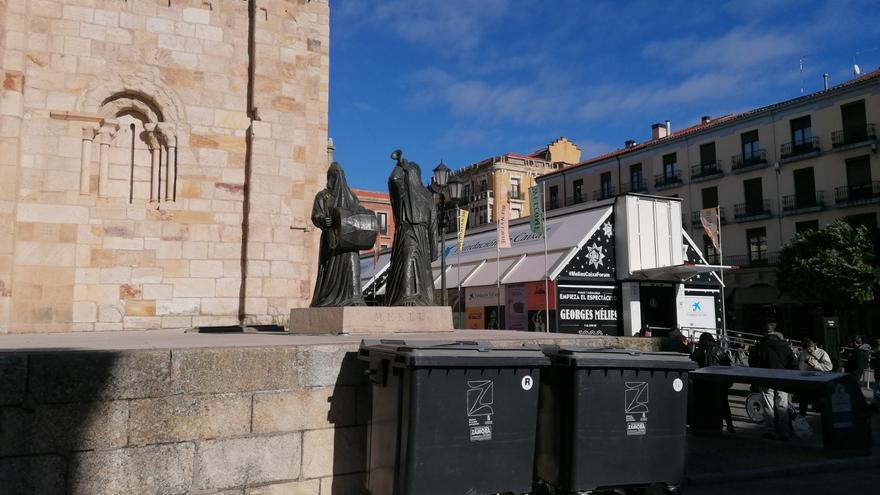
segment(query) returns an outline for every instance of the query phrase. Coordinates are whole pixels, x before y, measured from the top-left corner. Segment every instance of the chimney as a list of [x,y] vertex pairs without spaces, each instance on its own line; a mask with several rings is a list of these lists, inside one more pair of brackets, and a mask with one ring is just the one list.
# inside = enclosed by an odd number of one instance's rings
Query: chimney
[[671,124],[669,120],[665,120],[666,134],[667,136],[671,135]]
[[625,141],[625,148],[631,148],[635,146],[637,141],[629,139],[631,140],[629,140]]
[[701,117],[701,124],[706,124],[710,122],[711,121],[711,117],[709,115],[705,115]]
[[824,90],[828,90],[829,88],[829,74],[827,73],[823,73],[823,86]]
[[668,136],[668,129],[665,124],[661,123],[657,123],[652,125],[652,140],[656,140],[664,138]]

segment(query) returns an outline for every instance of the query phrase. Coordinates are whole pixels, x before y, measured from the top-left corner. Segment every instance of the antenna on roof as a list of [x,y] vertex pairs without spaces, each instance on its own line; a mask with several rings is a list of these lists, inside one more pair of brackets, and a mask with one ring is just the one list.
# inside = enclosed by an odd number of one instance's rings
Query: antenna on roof
[[804,55],[800,57],[799,61],[800,83],[801,81],[800,92],[802,95],[804,92],[804,76],[803,78],[804,64],[805,60],[808,56]]
[[862,72],[861,69],[858,64],[853,64],[853,66],[852,68],[854,77],[856,77],[860,76]]

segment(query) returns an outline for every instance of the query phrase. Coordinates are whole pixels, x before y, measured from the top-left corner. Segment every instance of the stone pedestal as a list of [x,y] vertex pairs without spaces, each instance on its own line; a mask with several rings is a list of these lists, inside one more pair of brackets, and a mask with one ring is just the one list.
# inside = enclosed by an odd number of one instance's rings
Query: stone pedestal
[[398,333],[453,332],[453,326],[451,308],[446,306],[400,307],[371,306],[352,307],[296,308],[291,310],[289,328],[291,334],[375,334]]

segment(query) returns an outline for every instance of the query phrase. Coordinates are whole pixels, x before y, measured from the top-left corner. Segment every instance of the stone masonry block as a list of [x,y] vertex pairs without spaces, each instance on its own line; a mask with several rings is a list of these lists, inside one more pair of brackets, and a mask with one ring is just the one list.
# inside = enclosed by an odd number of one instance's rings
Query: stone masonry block
[[355,473],[346,475],[327,477],[321,479],[321,494],[335,494],[337,493],[349,495],[368,495],[365,486],[365,473]]
[[84,402],[64,404],[51,404],[37,405],[32,411],[21,408],[0,408],[0,456],[65,452],[75,450],[123,448],[127,442],[128,405],[126,401],[112,401],[110,402]]
[[[319,495],[320,491],[320,480],[308,480],[304,481],[274,484],[247,489],[247,495]],[[325,492],[329,494],[333,492]]]
[[18,404],[22,402],[26,390],[27,380],[27,355],[23,353],[2,353],[0,356],[0,405]]
[[131,401],[131,409],[129,423],[129,439],[132,444],[149,444],[175,442],[186,440],[207,439],[246,435],[250,430],[251,400],[250,395],[223,394],[219,395],[175,395],[168,397]]
[[253,406],[253,431],[257,433],[266,433],[318,429],[353,425],[355,417],[355,389],[351,387],[322,387],[317,388],[255,394]]
[[4,493],[17,494],[65,494],[65,484],[66,460],[60,456],[38,456],[36,457],[22,457],[0,458],[0,485]]
[[32,353],[29,358],[31,362],[28,389],[37,401],[46,403],[157,397],[167,395],[169,391],[170,361],[169,351],[134,351],[104,352],[59,352]]
[[295,389],[299,387],[299,380],[296,362],[297,349],[292,347],[266,347],[262,348],[223,348],[173,351],[171,360],[173,393],[193,394]]
[[361,472],[366,469],[366,427],[356,427],[315,430],[303,432],[303,477],[312,478],[341,474]]
[[299,478],[301,458],[301,433],[293,433],[277,436],[205,441],[200,443],[196,460],[195,471],[197,475],[195,482],[195,489],[221,488],[278,481],[290,481]]
[[85,452],[74,456],[70,471],[69,494],[95,495],[127,493],[176,494],[190,491],[193,472],[194,445],[190,443],[170,444],[105,451],[95,451]]
[[300,383],[302,387],[315,387],[341,385],[354,385],[365,384],[367,380],[364,371],[364,364],[357,359],[358,346],[354,345],[348,346],[317,346],[301,346],[297,354],[296,367],[299,374]]

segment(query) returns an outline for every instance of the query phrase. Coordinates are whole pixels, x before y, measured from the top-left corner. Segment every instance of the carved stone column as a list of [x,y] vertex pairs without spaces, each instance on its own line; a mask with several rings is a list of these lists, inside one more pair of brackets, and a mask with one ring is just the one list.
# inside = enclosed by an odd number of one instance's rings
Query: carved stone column
[[150,201],[159,201],[160,183],[160,144],[157,129],[157,124],[153,123],[149,123],[144,125],[147,144],[150,150],[151,156],[151,178]]
[[106,120],[98,132],[98,136],[100,141],[99,160],[99,182],[98,193],[99,197],[108,197],[109,163],[110,146],[115,135],[118,130],[119,126],[117,122],[112,120]]
[[83,128],[82,134],[81,165],[80,188],[80,193],[87,196],[90,192],[91,160],[93,143],[96,133],[96,129],[91,126]]
[[164,197],[165,201],[174,201],[176,198],[176,153],[177,143],[176,130],[173,124],[163,123],[159,123],[158,127],[166,147],[166,169]]

